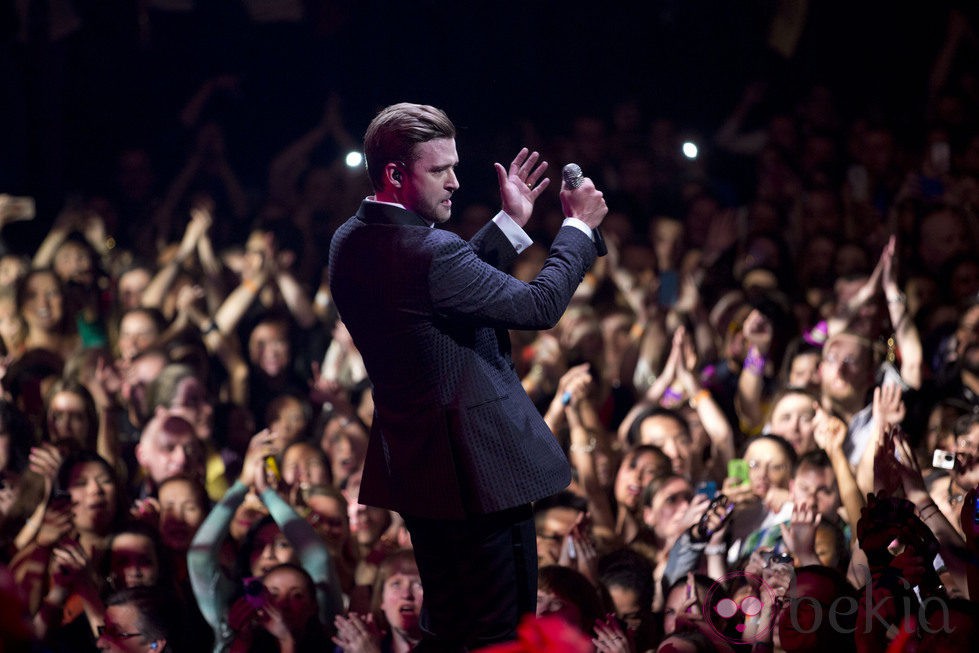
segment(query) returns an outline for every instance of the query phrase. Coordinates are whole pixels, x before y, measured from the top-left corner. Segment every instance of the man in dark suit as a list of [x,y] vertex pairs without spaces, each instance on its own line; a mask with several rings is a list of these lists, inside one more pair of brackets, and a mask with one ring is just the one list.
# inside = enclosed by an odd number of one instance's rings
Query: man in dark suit
[[564,489],[571,479],[568,460],[524,391],[510,361],[508,329],[546,329],[556,324],[597,253],[592,233],[608,212],[602,195],[587,178],[579,188],[560,192],[566,219],[536,280],[525,284],[504,272],[531,241],[523,230],[535,202],[549,183],[537,153],[523,149],[507,169],[496,163],[503,210],[468,242],[434,225],[449,220],[452,194],[459,188],[454,127],[442,110],[403,102],[380,111],[364,135],[367,167],[375,192],[337,232],[332,242],[329,268],[331,288],[338,310],[362,355],[373,386],[375,410],[359,502],[399,511],[411,535],[425,595],[421,620],[426,650],[463,650],[513,638],[520,614],[533,611],[536,598],[536,544],[530,502]]

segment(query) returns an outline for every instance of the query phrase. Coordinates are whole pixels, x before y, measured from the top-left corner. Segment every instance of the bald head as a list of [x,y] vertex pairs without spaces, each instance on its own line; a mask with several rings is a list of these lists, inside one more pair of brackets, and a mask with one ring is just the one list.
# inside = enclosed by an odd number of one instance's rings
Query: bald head
[[155,486],[176,475],[183,474],[194,476],[202,476],[203,468],[203,451],[201,442],[197,439],[193,425],[185,419],[160,409],[143,430],[135,451],[136,458],[142,470]]

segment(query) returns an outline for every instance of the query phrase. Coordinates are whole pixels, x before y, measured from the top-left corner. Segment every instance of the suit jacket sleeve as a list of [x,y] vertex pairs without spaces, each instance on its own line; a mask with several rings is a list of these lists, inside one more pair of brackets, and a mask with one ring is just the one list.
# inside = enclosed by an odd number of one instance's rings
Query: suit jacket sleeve
[[473,320],[477,323],[497,328],[520,329],[549,329],[557,323],[588,268],[595,259],[595,246],[588,237],[573,227],[563,227],[554,242],[542,270],[532,282],[526,283],[509,276],[478,256],[475,249],[459,239],[432,234],[442,239],[435,248],[429,275],[429,284],[434,310],[448,316]]
[[518,254],[509,240],[503,232],[494,222],[490,221],[471,238],[469,243],[479,258],[498,270],[505,272],[509,271]]

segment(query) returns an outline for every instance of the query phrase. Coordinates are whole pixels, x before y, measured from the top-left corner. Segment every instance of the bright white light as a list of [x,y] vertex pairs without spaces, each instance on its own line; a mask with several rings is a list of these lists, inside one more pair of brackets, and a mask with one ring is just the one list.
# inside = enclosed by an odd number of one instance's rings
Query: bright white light
[[690,141],[687,141],[682,144],[682,151],[685,156],[689,159],[696,159],[698,155],[698,149],[696,144]]
[[348,167],[353,168],[357,167],[361,165],[363,161],[363,157],[361,153],[356,151],[352,151],[347,154],[345,158],[345,162]]

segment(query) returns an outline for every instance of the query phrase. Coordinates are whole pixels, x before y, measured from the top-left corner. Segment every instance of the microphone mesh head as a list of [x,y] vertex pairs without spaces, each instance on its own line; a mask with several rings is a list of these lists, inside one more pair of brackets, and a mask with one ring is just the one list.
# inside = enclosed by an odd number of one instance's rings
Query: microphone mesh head
[[562,173],[564,181],[568,188],[572,189],[576,189],[583,183],[583,174],[580,166],[575,163],[570,163],[564,166]]

